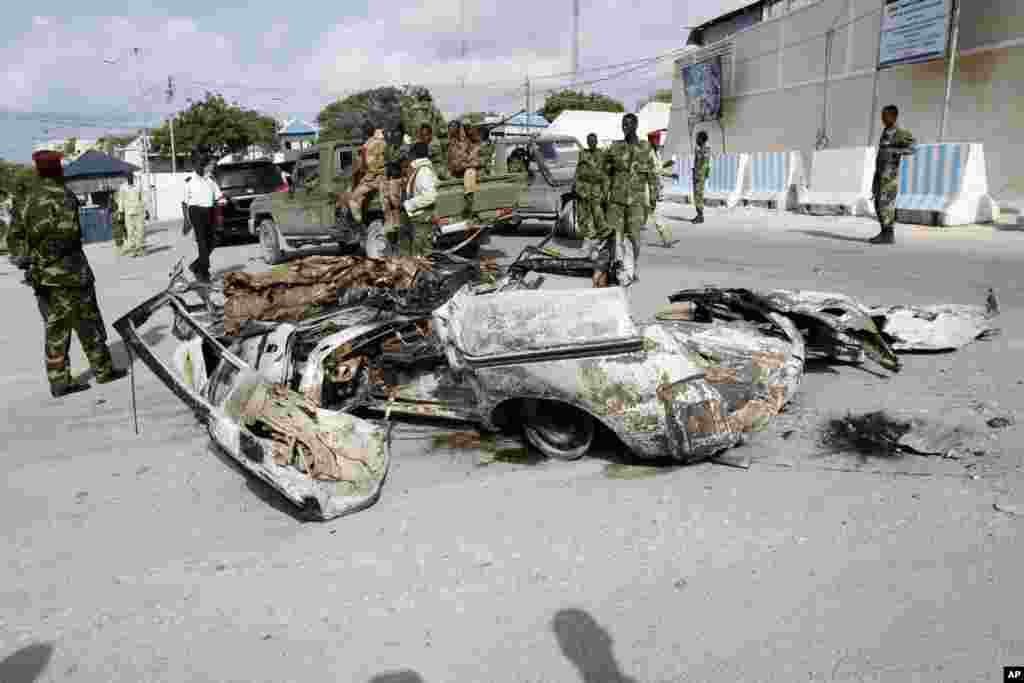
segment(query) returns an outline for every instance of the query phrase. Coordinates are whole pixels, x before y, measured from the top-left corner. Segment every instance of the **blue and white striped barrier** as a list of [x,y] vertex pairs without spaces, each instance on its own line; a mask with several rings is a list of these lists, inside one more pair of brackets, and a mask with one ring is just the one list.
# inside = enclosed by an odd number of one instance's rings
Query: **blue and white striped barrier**
[[896,201],[896,210],[938,213],[938,224],[946,226],[993,222],[999,220],[999,207],[988,193],[986,169],[983,145],[972,143],[944,143],[940,144],[919,144],[914,155],[902,158],[900,167],[899,192]]
[[871,216],[875,215],[872,199],[871,190],[876,154],[876,147],[851,147],[815,151],[813,157],[808,190],[799,202],[804,205],[841,208],[851,215]]
[[746,180],[743,184],[741,199],[745,201],[772,202],[778,211],[782,211],[797,207],[806,189],[806,182],[801,154],[797,151],[781,151],[751,153],[749,157]]
[[737,205],[740,200],[749,159],[749,155],[741,153],[728,153],[713,156],[711,162],[711,173],[706,182],[704,195],[706,200],[723,201],[728,209]]

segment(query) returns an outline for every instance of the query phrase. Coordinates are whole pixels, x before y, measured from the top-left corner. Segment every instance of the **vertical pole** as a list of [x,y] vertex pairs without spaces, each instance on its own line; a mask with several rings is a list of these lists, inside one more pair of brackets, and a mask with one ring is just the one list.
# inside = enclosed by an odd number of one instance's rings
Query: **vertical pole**
[[940,143],[944,142],[950,102],[953,78],[955,70],[956,58],[958,50],[958,40],[960,12],[960,0],[952,0],[952,15],[947,56],[947,68],[943,106],[941,114],[938,141]]
[[878,117],[877,113],[879,96],[879,79],[880,71],[878,63],[881,55],[881,49],[882,29],[884,24],[885,10],[885,0],[882,0],[880,9],[879,32],[879,51],[876,60],[874,80],[872,104],[871,106],[869,132],[867,142],[867,146],[871,146],[875,139],[876,128]]
[[529,133],[532,120],[531,103],[531,90],[529,77],[527,73],[526,80],[526,129],[528,135]]
[[572,57],[573,87],[575,87],[578,80],[579,64],[579,39],[580,33],[579,0],[573,0],[573,36]]
[[[172,109],[172,113],[169,120],[169,127],[171,150],[172,174],[176,174],[176,155],[174,131],[174,113]],[[173,77],[169,76],[168,79],[168,91],[167,89],[168,102],[173,101],[174,91]]]

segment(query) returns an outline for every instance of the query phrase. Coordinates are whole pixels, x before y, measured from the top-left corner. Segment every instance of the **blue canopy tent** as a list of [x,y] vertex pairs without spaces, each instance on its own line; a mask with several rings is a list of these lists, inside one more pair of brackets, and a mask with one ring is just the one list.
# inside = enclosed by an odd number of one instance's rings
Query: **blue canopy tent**
[[[64,168],[64,175],[67,187],[76,194],[101,193],[113,193],[140,169],[134,165],[115,158],[99,150],[89,150]],[[80,219],[83,242],[88,243],[112,240],[112,229],[110,213],[108,207],[85,207],[80,210]]]

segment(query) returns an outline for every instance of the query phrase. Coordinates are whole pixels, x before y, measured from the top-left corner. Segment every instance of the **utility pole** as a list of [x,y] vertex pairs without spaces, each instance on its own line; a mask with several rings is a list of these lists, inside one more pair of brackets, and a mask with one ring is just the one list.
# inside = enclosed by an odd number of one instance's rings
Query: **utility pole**
[[579,66],[579,49],[580,31],[579,0],[573,0],[573,30],[574,34],[573,38],[572,57],[573,87],[575,87],[578,80]]
[[526,118],[527,133],[529,133],[531,121],[532,121],[531,110],[531,89],[529,77],[527,72],[525,83],[526,107],[526,112],[527,120]]
[[460,78],[460,90],[463,101],[462,106],[464,110],[466,108],[465,95],[465,84],[466,80],[465,75],[466,64],[465,61],[466,57],[465,10],[465,0],[460,0],[460,37],[461,41],[460,50],[460,59],[462,63],[463,74]]
[[958,40],[960,13],[960,0],[952,0],[952,18],[950,27],[946,78],[943,107],[941,115],[938,143],[944,142],[950,102],[952,85],[958,48]]
[[[171,150],[172,170],[172,175],[176,173],[176,156],[174,130],[174,124],[175,112],[172,110],[169,120],[169,126]],[[173,76],[168,76],[167,97],[167,102],[171,103],[174,96],[174,85]]]

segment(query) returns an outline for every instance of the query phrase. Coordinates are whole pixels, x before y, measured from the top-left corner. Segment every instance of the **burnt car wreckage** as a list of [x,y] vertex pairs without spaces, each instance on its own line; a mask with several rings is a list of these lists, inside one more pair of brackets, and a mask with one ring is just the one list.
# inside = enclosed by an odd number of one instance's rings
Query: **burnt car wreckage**
[[[367,259],[355,257],[308,257],[266,274],[229,273],[223,293],[184,282],[179,266],[168,289],[142,303],[114,324],[128,346],[204,422],[214,443],[242,467],[271,485],[312,519],[328,519],[363,509],[378,499],[390,464],[390,417],[431,417],[470,423],[487,432],[519,427],[528,442],[548,457],[574,459],[587,453],[601,424],[637,457],[690,463],[708,459],[767,426],[799,389],[807,355],[817,353],[850,363],[871,359],[893,372],[899,369],[884,311],[867,309],[844,295],[723,289],[686,290],[669,297],[674,304],[647,323],[634,321],[621,288],[543,291],[537,271],[589,274],[584,265],[528,248],[507,269],[435,253],[430,259]],[[164,361],[140,330],[159,313],[169,315],[175,344],[170,361]],[[959,343],[990,331],[991,312],[948,308],[926,314],[971,320],[976,334],[960,330]],[[920,311],[902,308],[903,332],[921,322]]]

